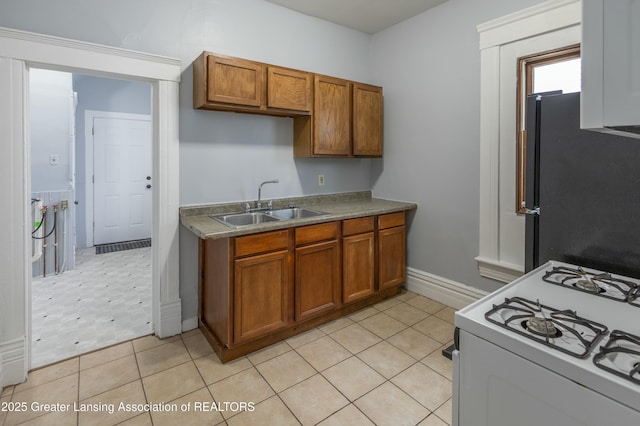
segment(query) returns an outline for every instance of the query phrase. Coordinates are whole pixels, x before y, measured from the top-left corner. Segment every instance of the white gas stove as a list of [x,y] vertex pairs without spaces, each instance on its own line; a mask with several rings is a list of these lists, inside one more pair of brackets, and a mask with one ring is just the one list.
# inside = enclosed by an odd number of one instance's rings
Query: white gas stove
[[454,426],[573,425],[640,425],[640,280],[552,261],[543,265],[493,293],[457,312],[454,320],[459,331],[454,359]]

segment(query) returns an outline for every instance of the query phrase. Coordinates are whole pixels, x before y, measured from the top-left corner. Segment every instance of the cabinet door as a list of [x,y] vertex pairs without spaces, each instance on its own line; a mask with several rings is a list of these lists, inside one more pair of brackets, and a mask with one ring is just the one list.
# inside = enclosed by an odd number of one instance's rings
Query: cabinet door
[[640,0],[619,0],[615,1],[593,0],[582,0],[582,82],[581,105],[581,127],[589,129],[602,129],[606,127],[622,127],[617,131],[627,131],[626,135],[638,138],[638,128],[630,129],[625,127],[640,125],[640,50]]
[[262,64],[251,61],[235,58],[220,57],[211,55],[207,57],[207,101],[215,103],[222,103],[246,106],[260,107],[263,105],[264,91],[264,78],[265,70]]
[[378,263],[379,289],[383,289],[404,283],[406,270],[406,230],[405,226],[393,227],[395,228],[383,229],[378,231]]
[[326,76],[315,75],[314,82],[313,141],[313,155],[347,156],[351,155],[351,82]]
[[383,120],[382,91],[381,87],[367,85],[359,83],[354,83],[353,90],[353,155],[358,156],[382,156],[382,124]]
[[296,259],[295,288],[295,320],[301,320],[333,309],[340,303],[339,256],[338,243],[334,240],[332,241],[296,248],[295,255]]
[[343,303],[348,303],[365,297],[374,293],[374,275],[375,271],[374,260],[374,232],[369,232],[343,238]]
[[290,292],[290,267],[288,251],[279,251],[235,260],[234,297],[234,343],[240,342],[264,335],[275,330],[285,327],[288,323]]
[[290,110],[307,112],[311,111],[312,101],[312,75],[306,72],[289,69],[270,66],[268,69],[267,86],[268,90],[267,105],[270,108],[276,108]]

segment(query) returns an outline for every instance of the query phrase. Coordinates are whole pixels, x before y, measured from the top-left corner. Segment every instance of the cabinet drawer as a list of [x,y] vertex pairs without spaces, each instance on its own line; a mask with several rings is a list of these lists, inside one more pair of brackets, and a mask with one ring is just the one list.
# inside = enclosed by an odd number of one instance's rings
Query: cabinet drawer
[[378,229],[385,229],[405,225],[405,212],[399,212],[378,216]]
[[338,222],[330,222],[332,223],[327,223],[302,227],[295,229],[295,244],[300,245],[332,239],[336,239],[338,234]]
[[235,240],[235,256],[238,257],[254,254],[285,249],[288,247],[288,230],[284,230],[278,231],[238,237]]
[[374,227],[374,216],[359,218],[344,220],[343,223],[343,236],[346,236],[364,233],[373,231]]

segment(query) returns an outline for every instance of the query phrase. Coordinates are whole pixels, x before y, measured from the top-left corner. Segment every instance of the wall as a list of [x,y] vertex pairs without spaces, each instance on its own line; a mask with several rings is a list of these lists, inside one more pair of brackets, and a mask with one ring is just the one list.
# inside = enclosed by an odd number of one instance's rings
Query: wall
[[[191,62],[205,50],[376,84],[371,78],[369,64],[369,35],[297,13],[261,0],[141,0],[137,1],[61,0],[54,3],[47,0],[26,0],[18,2],[0,0],[0,26],[64,37],[174,57],[181,59],[184,68],[180,90],[180,205],[188,205],[256,198],[258,185],[263,180],[279,178],[280,184],[265,187],[264,198],[363,190],[370,189],[370,160],[294,160],[292,153],[292,119],[192,110],[192,91]],[[197,281],[194,265],[197,240],[181,231],[180,280],[183,318],[196,316]],[[326,185],[321,188],[316,185],[319,172],[326,176]]]
[[151,115],[151,84],[141,82],[120,80],[79,74],[73,74],[73,87],[78,99],[76,114],[76,183],[77,193],[76,200],[78,200],[76,222],[76,243],[79,248],[86,247],[86,202],[86,187],[89,181],[85,172],[86,163],[85,112],[89,110]]
[[408,237],[408,266],[488,291],[496,289],[501,283],[480,277],[475,259],[479,246],[479,218],[480,66],[479,40],[476,25],[543,2],[539,0],[451,0],[433,9],[372,36],[371,45],[373,78],[385,88],[385,157],[372,166],[372,181],[374,196],[415,201],[419,206],[410,226]]
[[[265,187],[265,198],[372,188],[376,196],[417,202],[419,207],[409,227],[408,266],[486,290],[496,289],[500,283],[480,278],[474,258],[478,253],[480,57],[476,25],[539,3],[543,0],[453,0],[377,34],[370,36],[284,9],[260,0],[144,0],[138,1],[24,0],[20,2],[0,0],[0,25],[181,58],[184,68],[180,97],[180,204],[186,205],[256,198],[258,182],[279,177],[282,183]],[[291,119],[192,110],[191,103],[192,80],[190,62],[206,50],[383,85],[385,93],[385,157],[381,160],[294,160],[291,155]],[[181,232],[181,294],[184,318],[195,316],[195,238],[187,232]],[[327,185],[321,189],[314,183],[319,172],[326,175]]]
[[[72,173],[74,133],[74,97],[72,85],[72,75],[68,73],[38,69],[31,69],[29,73],[29,110],[31,150],[31,197],[42,200],[44,206],[48,206],[47,213],[46,231],[43,225],[35,236],[42,240],[32,240],[35,258],[32,264],[32,272],[33,276],[47,274],[74,268],[73,229],[73,212],[68,209],[61,209],[61,200],[72,201],[74,197]],[[34,222],[40,222],[43,214],[32,205]],[[57,158],[57,164],[51,164],[51,155]],[[60,206],[56,214],[53,208],[54,204]],[[43,250],[46,254],[38,256]],[[47,234],[48,238],[42,239]]]
[[[71,74],[38,69],[31,69],[30,74],[29,109],[30,123],[32,192],[57,191],[64,191],[72,188],[72,152],[71,145],[73,141],[73,95]],[[57,164],[50,164],[50,155],[57,156]]]

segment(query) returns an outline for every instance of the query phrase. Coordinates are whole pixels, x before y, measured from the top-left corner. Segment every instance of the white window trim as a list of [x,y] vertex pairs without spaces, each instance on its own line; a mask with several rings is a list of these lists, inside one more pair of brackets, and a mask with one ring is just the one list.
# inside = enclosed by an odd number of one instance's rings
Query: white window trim
[[30,366],[31,312],[31,281],[29,209],[30,163],[28,144],[27,103],[28,66],[109,77],[135,79],[152,83],[153,147],[153,206],[152,295],[154,332],[161,338],[181,333],[181,303],[179,295],[179,247],[178,243],[179,221],[179,144],[178,121],[179,102],[178,93],[181,69],[179,60],[150,54],[4,28],[0,28],[0,89],[5,94],[0,101],[0,191],[5,196],[5,208],[0,210],[0,251],[3,255],[0,261],[0,332],[0,386],[23,382]]
[[[501,199],[509,198],[509,194],[501,194],[500,176],[501,160],[505,148],[500,146],[500,129],[501,107],[500,84],[503,77],[515,80],[514,76],[501,76],[501,49],[510,43],[569,27],[579,26],[581,22],[581,0],[552,0],[482,24],[477,27],[480,39],[481,60],[480,175],[480,204],[479,208],[480,230],[479,254],[476,258],[481,275],[498,281],[509,282],[521,275],[524,270],[524,247],[522,247],[522,262],[515,263],[504,259],[514,256],[507,256],[501,244],[501,238],[511,238],[506,231],[505,222],[513,221],[513,217],[505,218],[500,203]],[[511,197],[515,206],[515,192]],[[514,124],[516,119],[514,108],[513,113]],[[515,155],[511,160],[515,167]],[[522,232],[524,232],[524,220],[522,220]]]

